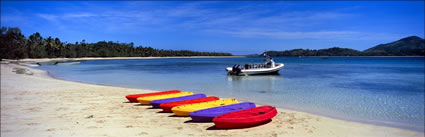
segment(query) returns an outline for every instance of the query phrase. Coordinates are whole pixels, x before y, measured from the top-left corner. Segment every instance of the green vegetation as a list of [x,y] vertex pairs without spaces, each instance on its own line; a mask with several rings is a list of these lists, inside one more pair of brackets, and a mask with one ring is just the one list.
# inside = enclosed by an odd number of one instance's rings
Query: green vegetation
[[402,56],[417,55],[424,56],[425,50],[425,39],[415,36],[410,36],[397,41],[385,44],[381,44],[374,47],[368,49],[364,51],[364,54],[368,55],[372,55],[393,56]]
[[[53,38],[51,37],[43,38],[38,32],[31,35],[27,38],[22,34],[20,28],[10,28],[2,27],[0,37],[0,58],[11,59],[34,58],[51,58],[64,57],[68,58],[89,57],[150,57],[179,56],[233,56],[229,53],[213,52],[200,52],[185,50],[169,50],[155,49],[151,47],[136,46],[136,48],[133,43],[121,43],[109,41],[102,41],[95,43],[88,43],[83,40],[81,42],[71,43],[67,43],[61,42],[59,38]],[[425,56],[425,39],[415,36],[410,36],[391,43],[381,44],[363,51],[354,50],[354,49],[334,47],[332,48],[316,50],[304,49],[297,49],[281,51],[270,51],[264,52],[270,56]],[[250,56],[258,56],[258,54],[254,54]]]
[[270,56],[360,56],[362,53],[359,51],[352,49],[344,48],[332,47],[334,48],[316,50],[304,49],[297,49],[281,51],[267,51],[266,54]]
[[22,34],[20,28],[10,28],[2,27],[0,37],[0,59],[11,59],[34,58],[51,58],[64,57],[68,58],[89,57],[147,57],[154,56],[152,57],[175,56],[233,56],[229,53],[213,52],[200,52],[185,50],[167,50],[155,49],[151,47],[136,46],[136,48],[133,43],[121,43],[109,41],[110,42],[102,41],[95,43],[87,43],[83,40],[74,44],[61,42],[59,38],[53,38],[51,37],[43,38],[38,32],[31,35],[27,38]]
[[397,41],[386,44],[381,44],[363,51],[354,50],[354,49],[334,47],[332,48],[316,50],[304,49],[297,49],[281,51],[266,51],[265,53],[270,56],[425,56],[425,39],[416,36],[412,36],[401,39]]

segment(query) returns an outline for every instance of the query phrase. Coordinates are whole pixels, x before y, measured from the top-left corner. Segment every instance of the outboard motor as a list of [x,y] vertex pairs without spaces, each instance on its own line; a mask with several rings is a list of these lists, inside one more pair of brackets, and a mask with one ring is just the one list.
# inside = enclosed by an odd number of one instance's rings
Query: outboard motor
[[239,65],[236,67],[236,70],[235,75],[239,75],[241,73],[241,69]]
[[234,75],[239,75],[241,73],[241,69],[239,65],[235,65],[232,67],[232,71],[230,72],[229,73],[229,74]]

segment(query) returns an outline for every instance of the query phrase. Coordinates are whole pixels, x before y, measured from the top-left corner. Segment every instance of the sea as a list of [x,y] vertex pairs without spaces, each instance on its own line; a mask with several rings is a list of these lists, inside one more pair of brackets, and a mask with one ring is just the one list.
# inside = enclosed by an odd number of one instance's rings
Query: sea
[[79,65],[44,64],[38,68],[48,71],[50,75],[58,79],[87,83],[131,88],[150,89],[159,91],[177,89],[183,91],[191,91],[197,93],[204,93],[211,96],[218,96],[222,98],[235,98],[240,100],[254,102],[260,105],[271,105],[281,108],[321,115],[333,118],[370,124],[383,125],[407,129],[424,132],[424,123],[425,119],[424,108],[424,87],[425,83],[424,68],[424,57],[275,57],[274,62],[286,64],[278,75],[238,76],[228,76],[224,69],[236,64],[263,63],[265,58],[257,57],[236,57],[226,58],[178,58],[144,59],[96,60],[81,61]]

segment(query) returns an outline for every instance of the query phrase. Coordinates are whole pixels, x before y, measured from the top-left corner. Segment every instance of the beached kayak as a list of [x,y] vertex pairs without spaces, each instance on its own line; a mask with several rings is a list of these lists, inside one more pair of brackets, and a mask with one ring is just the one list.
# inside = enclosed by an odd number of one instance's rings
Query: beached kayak
[[165,99],[170,98],[185,96],[189,95],[193,95],[193,92],[182,92],[178,93],[168,94],[163,95],[149,96],[145,97],[141,97],[137,98],[138,102],[142,104],[150,104],[149,102],[153,100]]
[[192,121],[199,122],[208,122],[212,121],[213,118],[220,115],[228,113],[242,110],[251,108],[255,108],[257,106],[253,103],[249,102],[243,102],[245,103],[241,103],[223,106],[206,109],[204,109],[192,112],[188,115],[192,118]]
[[186,100],[174,102],[160,104],[160,106],[163,110],[165,112],[172,112],[171,108],[172,109],[174,107],[184,105],[198,103],[210,101],[219,100],[219,97],[211,96],[208,97],[196,99]]
[[184,105],[175,107],[172,108],[173,113],[177,116],[189,116],[189,113],[195,111],[210,108],[221,106],[235,104],[239,102],[235,99],[220,99],[222,100],[211,101],[199,103],[191,104]]
[[137,99],[139,97],[153,96],[158,95],[170,94],[175,93],[179,93],[182,91],[176,90],[171,90],[167,91],[155,92],[151,93],[137,94],[127,95],[126,97],[129,101],[130,102],[138,102]]
[[206,95],[204,94],[193,94],[195,95],[191,95],[179,97],[164,99],[157,100],[153,100],[149,102],[153,107],[154,108],[160,108],[160,104],[166,103],[179,101],[186,100],[196,99],[206,97]]
[[241,128],[250,127],[262,124],[268,121],[275,116],[276,116],[277,112],[276,108],[271,106],[260,106],[262,107],[257,107],[229,113],[217,116],[213,120],[214,123],[217,128],[227,128],[225,129],[234,128]]

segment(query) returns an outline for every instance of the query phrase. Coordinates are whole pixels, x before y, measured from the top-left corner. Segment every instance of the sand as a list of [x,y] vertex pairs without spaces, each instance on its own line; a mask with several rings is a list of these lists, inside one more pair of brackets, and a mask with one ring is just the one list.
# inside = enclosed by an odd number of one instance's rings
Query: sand
[[[169,57],[91,57],[73,58],[47,58],[33,59],[29,58],[25,59],[21,59],[18,61],[23,62],[41,62],[58,61],[69,61],[88,60],[101,60],[120,59],[155,59],[174,58],[235,58],[246,57],[244,56],[173,56]],[[15,61],[14,59],[13,61]]]
[[128,103],[124,96],[130,94],[150,92],[154,91],[87,84],[60,80],[52,78],[44,71],[15,64],[1,64],[1,137],[14,137],[39,136],[43,137],[56,136],[64,137],[71,136],[143,136],[155,137],[168,136],[233,136],[262,137],[273,136],[292,137],[296,136],[307,137],[318,137],[322,136],[331,137],[360,137],[364,136],[371,137],[410,137],[424,136],[424,133],[402,129],[345,121],[307,113],[278,109],[278,115],[270,122],[261,126],[243,129],[225,130],[216,129],[213,123],[196,123],[190,122],[190,118],[184,117],[172,117],[170,113],[158,113],[161,109],[152,109],[148,106],[141,106],[135,103]]

